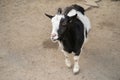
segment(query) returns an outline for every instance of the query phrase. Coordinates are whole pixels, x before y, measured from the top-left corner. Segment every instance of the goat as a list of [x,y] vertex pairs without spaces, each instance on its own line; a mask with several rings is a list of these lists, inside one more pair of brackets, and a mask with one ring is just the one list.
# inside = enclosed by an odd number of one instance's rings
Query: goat
[[52,28],[51,39],[53,42],[57,42],[60,44],[58,45],[62,47],[62,52],[64,53],[65,57],[65,62],[68,67],[71,67],[72,65],[69,59],[68,53],[72,53],[73,51],[74,55],[74,60],[73,73],[75,73],[75,74],[79,72],[80,68],[79,69],[79,65],[78,63],[81,51],[84,43],[85,43],[88,33],[89,32],[91,28],[89,19],[88,18],[85,14],[84,12],[86,11],[80,6],[75,4],[73,5],[72,5],[68,7],[66,7],[64,12],[62,14],[62,9],[60,8],[58,8],[57,14],[54,16],[50,15],[45,13],[46,16],[50,18],[52,23]]

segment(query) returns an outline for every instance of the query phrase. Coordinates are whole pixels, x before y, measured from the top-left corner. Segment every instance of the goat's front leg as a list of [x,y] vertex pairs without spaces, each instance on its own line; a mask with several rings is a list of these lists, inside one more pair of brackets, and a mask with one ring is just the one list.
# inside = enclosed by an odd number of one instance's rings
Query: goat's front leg
[[69,59],[68,53],[67,52],[63,50],[63,44],[59,41],[58,40],[59,48],[61,48],[61,50],[63,53],[65,57],[65,63],[67,67],[71,68],[72,66],[71,61]]
[[82,41],[82,38],[80,42],[78,42],[80,41],[76,42],[75,49],[74,54],[75,52],[74,57],[74,62],[73,73],[75,74],[79,73],[80,69],[79,65],[79,61],[80,53],[81,53],[84,41],[84,38]]
[[65,63],[68,68],[71,68],[72,66],[71,61],[69,59],[68,53],[66,51],[62,50],[63,53],[65,57]]
[[79,65],[79,55],[75,55],[74,58],[74,62],[73,73],[75,74],[79,73],[80,68]]

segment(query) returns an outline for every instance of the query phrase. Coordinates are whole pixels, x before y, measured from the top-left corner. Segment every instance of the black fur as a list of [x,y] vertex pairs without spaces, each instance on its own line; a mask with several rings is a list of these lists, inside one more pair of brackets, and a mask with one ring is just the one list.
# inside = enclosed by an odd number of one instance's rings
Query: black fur
[[69,53],[74,52],[77,57],[79,54],[80,54],[82,46],[84,42],[84,37],[87,37],[87,31],[85,31],[86,36],[84,36],[84,26],[82,22],[77,18],[77,13],[75,16],[71,17],[67,16],[67,15],[72,9],[76,9],[75,10],[80,12],[84,15],[85,10],[80,6],[79,6],[75,4],[71,6],[66,8],[63,14],[64,14],[65,18],[63,19],[61,19],[59,27],[58,34],[59,38],[58,39],[63,45],[65,51]]
[[75,10],[80,12],[84,15],[85,10],[84,9],[84,8],[76,4],[73,5],[65,8],[65,10],[63,14],[66,15],[71,11],[69,10],[75,9]]
[[60,8],[58,8],[57,14],[61,14],[62,13],[62,9]]
[[[81,52],[81,48],[82,48],[84,42],[84,38],[87,37],[87,32],[87,31],[84,32],[84,27],[83,23],[77,18],[77,14],[71,17],[67,16],[67,15],[72,9],[76,9],[75,10],[80,12],[84,15],[85,10],[82,7],[75,4],[74,5],[67,7],[63,13],[63,15],[66,17],[61,19],[58,31],[58,38],[59,36],[58,40],[63,44],[63,49],[67,52],[69,53],[74,52],[77,57],[80,53]],[[60,8],[59,7],[57,14],[61,14],[62,13],[62,9]],[[45,14],[47,17],[52,18],[53,16],[46,14]],[[84,36],[84,34],[85,32],[86,36]]]
[[55,16],[50,15],[45,13],[45,15],[51,19]]
[[[84,25],[83,24],[79,19],[75,18],[77,16],[72,17],[72,19],[70,19],[70,18],[66,16],[65,19],[61,19],[59,30],[58,29],[59,39],[58,40],[63,44],[64,50],[68,52],[69,53],[74,52],[76,56],[77,55],[78,56],[80,54],[81,50],[84,40]],[[67,23],[68,24],[62,24],[65,20]]]

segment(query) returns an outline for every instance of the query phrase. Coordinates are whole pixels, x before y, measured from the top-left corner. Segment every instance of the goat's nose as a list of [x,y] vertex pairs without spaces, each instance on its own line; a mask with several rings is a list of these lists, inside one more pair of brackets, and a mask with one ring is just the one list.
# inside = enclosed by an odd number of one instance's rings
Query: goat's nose
[[55,37],[57,35],[55,34],[51,34],[51,37]]

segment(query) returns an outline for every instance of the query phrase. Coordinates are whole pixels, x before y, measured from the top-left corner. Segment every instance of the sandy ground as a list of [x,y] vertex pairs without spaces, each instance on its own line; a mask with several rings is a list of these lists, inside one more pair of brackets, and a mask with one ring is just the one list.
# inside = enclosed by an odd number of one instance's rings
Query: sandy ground
[[[72,4],[75,3],[79,4],[81,0],[0,0],[0,80],[120,80],[120,1],[114,2],[115,1],[106,0],[102,0],[99,4],[100,8],[94,8],[86,12],[86,13],[90,19],[92,24],[92,30],[89,35],[89,39],[87,44],[85,45],[82,53],[81,54],[79,62],[80,66],[80,73],[77,75],[73,75],[72,70],[67,68],[64,63],[64,57],[63,55],[58,48],[58,45],[53,43],[50,41],[51,25],[50,20],[45,16],[44,15],[45,12],[52,14],[56,14],[56,9],[61,6],[64,7]],[[72,57],[71,55],[71,60],[73,63]]]

